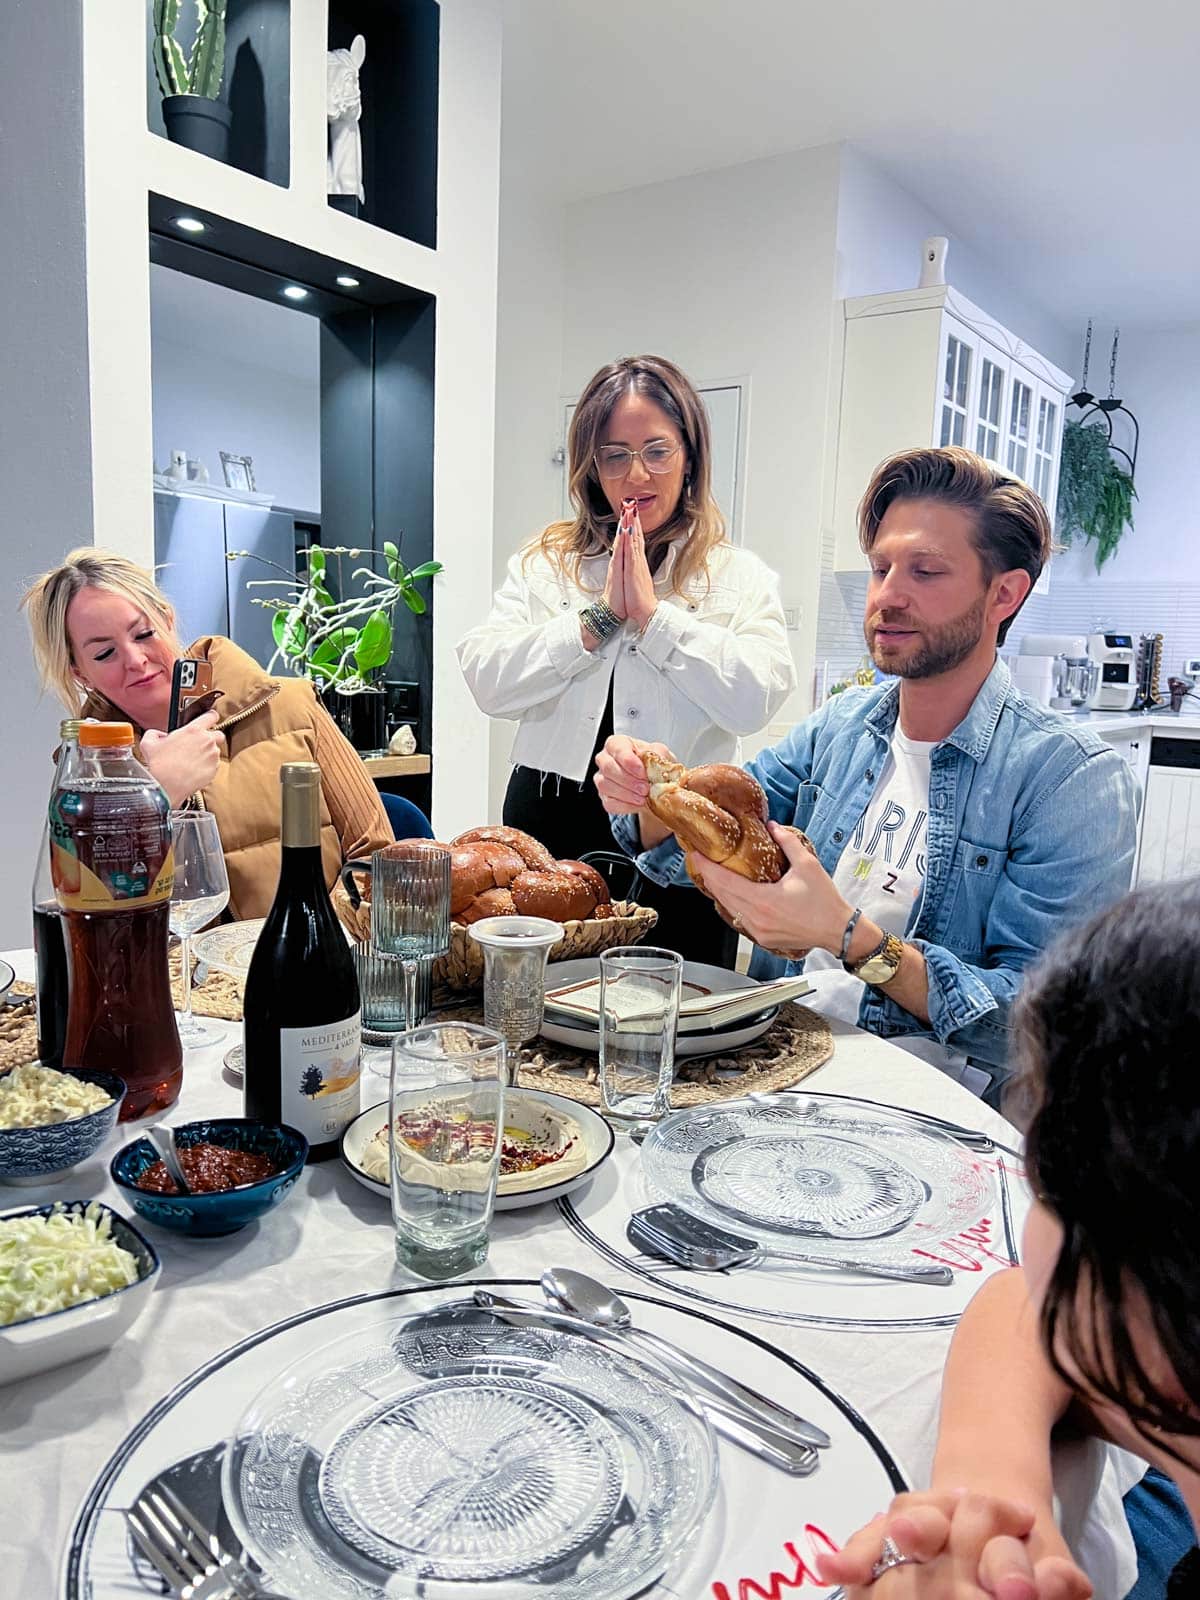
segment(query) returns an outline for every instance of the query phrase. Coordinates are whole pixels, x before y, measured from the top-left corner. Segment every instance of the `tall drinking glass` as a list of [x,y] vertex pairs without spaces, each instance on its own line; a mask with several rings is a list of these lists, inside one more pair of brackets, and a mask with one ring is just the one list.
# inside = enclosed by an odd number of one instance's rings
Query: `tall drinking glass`
[[423,839],[397,841],[372,856],[372,943],[377,954],[402,960],[405,979],[405,1017],[417,1017],[418,971],[421,958],[441,956],[450,948],[451,853],[447,846]]
[[461,1275],[486,1260],[504,1127],[505,1043],[497,1032],[471,1023],[436,1023],[398,1036],[393,1042],[389,1102],[391,1195],[397,1262],[422,1278],[439,1281]]
[[196,1020],[192,1011],[192,973],[190,947],[192,935],[211,923],[225,908],[229,899],[229,883],[216,818],[211,812],[198,810],[174,810],[171,815],[175,875],[169,914],[170,931],[180,938],[183,1006],[177,1020],[180,1041],[185,1047],[208,1043],[219,1037],[217,1030]]
[[600,1083],[603,1114],[632,1133],[644,1132],[668,1112],[681,987],[683,960],[677,952],[652,947],[630,946],[611,949],[600,956]]

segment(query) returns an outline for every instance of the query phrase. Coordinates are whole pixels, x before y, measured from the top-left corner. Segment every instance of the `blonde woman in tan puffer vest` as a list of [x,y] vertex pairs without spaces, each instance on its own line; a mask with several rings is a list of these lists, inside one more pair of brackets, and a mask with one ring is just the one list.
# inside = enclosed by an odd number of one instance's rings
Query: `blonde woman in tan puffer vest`
[[[130,721],[140,742],[140,757],[178,807],[194,793],[217,818],[230,881],[229,915],[238,920],[265,916],[273,898],[280,868],[279,768],[286,762],[315,761],[322,769],[321,846],[327,884],[334,889],[343,861],[370,855],[393,839],[386,813],[362,761],[336,727],[307,679],[275,679],[227,637],[202,637],[186,650],[177,639],[173,607],[146,571],[121,556],[90,546],[71,552],[60,566],[38,578],[23,597],[41,677],[74,716]],[[173,662],[182,655],[211,662],[219,700],[214,710],[170,734],[166,733]]]

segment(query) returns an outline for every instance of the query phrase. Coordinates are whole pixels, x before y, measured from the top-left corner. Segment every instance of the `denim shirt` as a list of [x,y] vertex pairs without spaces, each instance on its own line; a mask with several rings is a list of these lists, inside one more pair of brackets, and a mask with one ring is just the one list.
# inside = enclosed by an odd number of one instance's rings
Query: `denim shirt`
[[[1129,887],[1135,848],[1136,792],[1128,765],[1093,732],[1023,698],[1014,687],[1006,665],[998,657],[965,718],[932,752],[924,893],[913,905],[904,938],[922,951],[928,971],[928,1026],[874,987],[865,984],[857,1024],[881,1036],[923,1035],[1001,1068],[1009,1055],[1009,1009],[1027,968],[1059,933],[1119,898]],[[772,819],[804,830],[830,876],[881,778],[898,712],[899,684],[894,682],[834,696],[775,747],[763,751],[746,766],[766,791]],[[681,850],[672,838],[636,857],[639,867],[652,881],[687,883]],[[756,948],[750,971],[760,979],[803,970],[803,962],[789,962]],[[628,855],[639,850],[636,818],[614,817],[613,833]]]

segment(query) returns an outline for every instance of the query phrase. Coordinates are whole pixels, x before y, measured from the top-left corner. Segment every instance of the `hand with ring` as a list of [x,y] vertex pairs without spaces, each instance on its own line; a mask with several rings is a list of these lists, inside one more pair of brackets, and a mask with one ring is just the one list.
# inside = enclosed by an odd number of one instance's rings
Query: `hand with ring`
[[987,1594],[998,1600],[1088,1600],[1092,1592],[1089,1580],[1072,1562],[1058,1555],[1040,1557],[1028,1538],[1037,1518],[1030,1508],[989,1496],[961,1490],[949,1492],[899,1495],[886,1515],[878,1517],[850,1539],[842,1551],[822,1558],[819,1565],[823,1582],[844,1584],[849,1596],[865,1598],[865,1590],[884,1582],[885,1590],[870,1600],[980,1600]]

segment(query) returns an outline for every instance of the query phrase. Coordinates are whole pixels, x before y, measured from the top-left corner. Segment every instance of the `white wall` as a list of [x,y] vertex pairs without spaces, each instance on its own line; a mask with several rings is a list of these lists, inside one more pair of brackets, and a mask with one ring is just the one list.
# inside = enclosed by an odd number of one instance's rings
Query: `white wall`
[[[495,511],[492,568],[493,588],[500,586],[509,557],[532,534],[558,515],[563,473],[552,459],[561,437],[560,395],[565,306],[565,212],[560,206],[549,206],[527,188],[520,167],[501,161],[499,251],[495,429]],[[477,821],[500,821],[515,724],[495,719],[490,722],[488,816]]]
[[0,665],[7,710],[5,770],[0,796],[0,948],[25,947],[32,941],[29,894],[51,778],[58,719],[65,713],[51,696],[41,696],[18,603],[29,578],[57,563],[68,548],[92,542],[92,520],[85,272],[83,253],[83,167],[82,48],[80,7],[50,8],[38,0],[7,0],[5,21],[22,45],[0,50],[0,93],[6,136],[0,139],[0,192],[3,196],[3,225],[0,229],[0,271],[6,284],[19,287],[0,306],[0,481],[4,483],[2,538],[6,575]]
[[[1117,550],[1097,576],[1092,552],[1085,544],[1064,554],[1055,562],[1054,581],[1081,583],[1092,589],[1112,589],[1139,582],[1171,582],[1200,588],[1200,567],[1196,563],[1197,539],[1196,478],[1200,459],[1200,320],[1188,326],[1157,331],[1123,330],[1120,338],[1117,393],[1139,419],[1141,438],[1135,482],[1134,529],[1127,530]],[[1111,329],[1105,328],[1094,336],[1089,389],[1106,396]],[[1127,438],[1119,424],[1114,439],[1128,448]]]
[[840,146],[840,181],[838,215],[838,294],[845,297],[889,292],[915,286],[920,273],[920,245],[927,236],[948,236],[947,281],[1055,364],[1072,372],[1082,351],[1081,331],[1066,327],[1039,302],[1002,277],[955,232],[948,219],[906,189],[895,177],[850,145]]
[[154,459],[164,470],[175,447],[204,462],[212,483],[223,483],[220,451],[252,456],[256,488],[273,494],[278,505],[314,513],[320,511],[320,323],[315,317],[160,266],[150,266],[151,341]]

